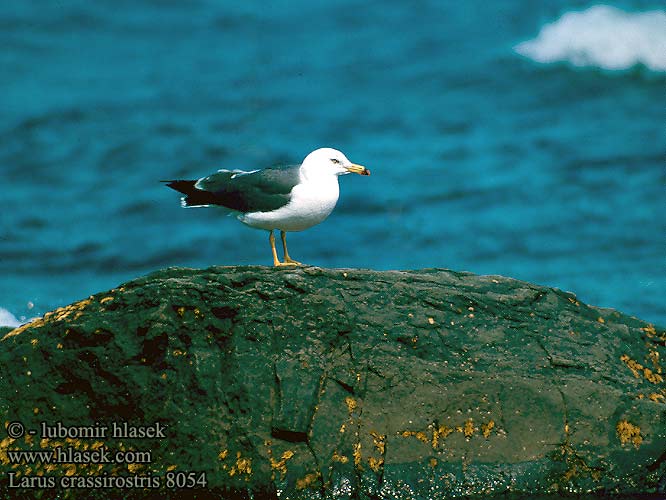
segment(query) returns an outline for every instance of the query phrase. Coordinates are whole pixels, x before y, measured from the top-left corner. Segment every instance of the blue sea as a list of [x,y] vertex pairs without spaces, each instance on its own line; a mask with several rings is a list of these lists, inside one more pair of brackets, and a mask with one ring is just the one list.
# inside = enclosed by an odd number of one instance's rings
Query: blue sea
[[316,266],[385,269],[447,268],[507,276],[572,291],[584,302],[617,309],[658,324],[666,325],[666,106],[666,13],[662,2],[614,1],[606,5],[577,0],[466,2],[419,0],[399,3],[370,0],[263,2],[128,0],[24,1],[5,2],[0,12],[0,176],[3,209],[0,213],[0,323],[14,324],[166,266],[272,265],[267,233],[247,227],[213,209],[180,209],[179,195],[160,184],[161,179],[199,178],[221,168],[255,169],[277,163],[299,162],[313,149],[330,145],[373,171],[371,177],[343,176],[338,207],[323,224],[289,237],[291,255]]

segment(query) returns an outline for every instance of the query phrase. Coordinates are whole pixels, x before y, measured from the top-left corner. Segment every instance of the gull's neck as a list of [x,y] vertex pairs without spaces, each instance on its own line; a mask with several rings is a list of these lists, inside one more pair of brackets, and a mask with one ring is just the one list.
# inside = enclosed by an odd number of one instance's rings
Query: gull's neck
[[312,184],[325,184],[338,183],[338,174],[324,168],[318,168],[317,165],[310,165],[302,164],[300,171],[300,176],[301,182]]

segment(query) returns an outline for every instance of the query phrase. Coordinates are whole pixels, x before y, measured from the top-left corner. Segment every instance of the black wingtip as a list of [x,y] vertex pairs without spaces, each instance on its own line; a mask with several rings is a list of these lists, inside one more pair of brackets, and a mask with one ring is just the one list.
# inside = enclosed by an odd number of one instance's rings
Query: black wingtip
[[189,195],[194,193],[196,189],[195,187],[196,181],[190,180],[169,180],[165,181],[159,181],[165,183],[169,187],[175,190],[184,194]]
[[191,207],[206,206],[217,203],[213,193],[197,189],[196,185],[197,181],[193,180],[171,180],[167,181],[162,181],[169,187],[185,195],[182,198],[182,207]]

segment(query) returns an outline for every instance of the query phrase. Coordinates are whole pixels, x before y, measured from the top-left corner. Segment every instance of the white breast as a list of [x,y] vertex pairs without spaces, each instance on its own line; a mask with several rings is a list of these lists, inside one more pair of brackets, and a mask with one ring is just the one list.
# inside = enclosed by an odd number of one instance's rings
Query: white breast
[[337,176],[327,176],[326,178],[301,183],[292,190],[290,203],[272,212],[252,212],[239,215],[238,219],[249,226],[267,230],[278,229],[286,231],[301,231],[322,222],[333,210],[339,197],[339,186]]

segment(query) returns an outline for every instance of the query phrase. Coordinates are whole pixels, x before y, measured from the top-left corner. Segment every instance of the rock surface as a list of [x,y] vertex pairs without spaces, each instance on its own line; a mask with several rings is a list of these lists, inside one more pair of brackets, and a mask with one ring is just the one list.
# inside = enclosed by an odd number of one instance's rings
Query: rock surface
[[[44,318],[6,334],[0,343],[0,417],[38,432],[13,439],[0,433],[0,489],[8,499],[40,490],[49,475],[56,484],[46,485],[42,498],[57,498],[62,478],[79,489],[69,489],[71,499],[89,497],[93,478],[125,481],[124,489],[95,489],[95,498],[443,498],[513,494],[666,492],[666,383],[661,361],[666,357],[666,333],[642,321],[611,310],[586,306],[572,294],[498,276],[481,276],[443,270],[376,272],[319,268],[216,267],[205,270],[168,268],[47,314]],[[149,464],[145,457],[129,456],[128,463],[13,464],[7,452],[71,448],[71,453],[107,449],[113,451],[150,451]],[[113,423],[164,428],[164,436],[111,438]],[[186,496],[183,490],[164,490],[172,481],[198,482]],[[129,482],[152,481],[159,488],[130,487]],[[107,436],[94,438],[84,432],[107,427]],[[56,423],[69,430],[70,436],[58,437]],[[18,484],[41,486],[30,491],[12,487]],[[54,431],[43,436],[42,421]]]

